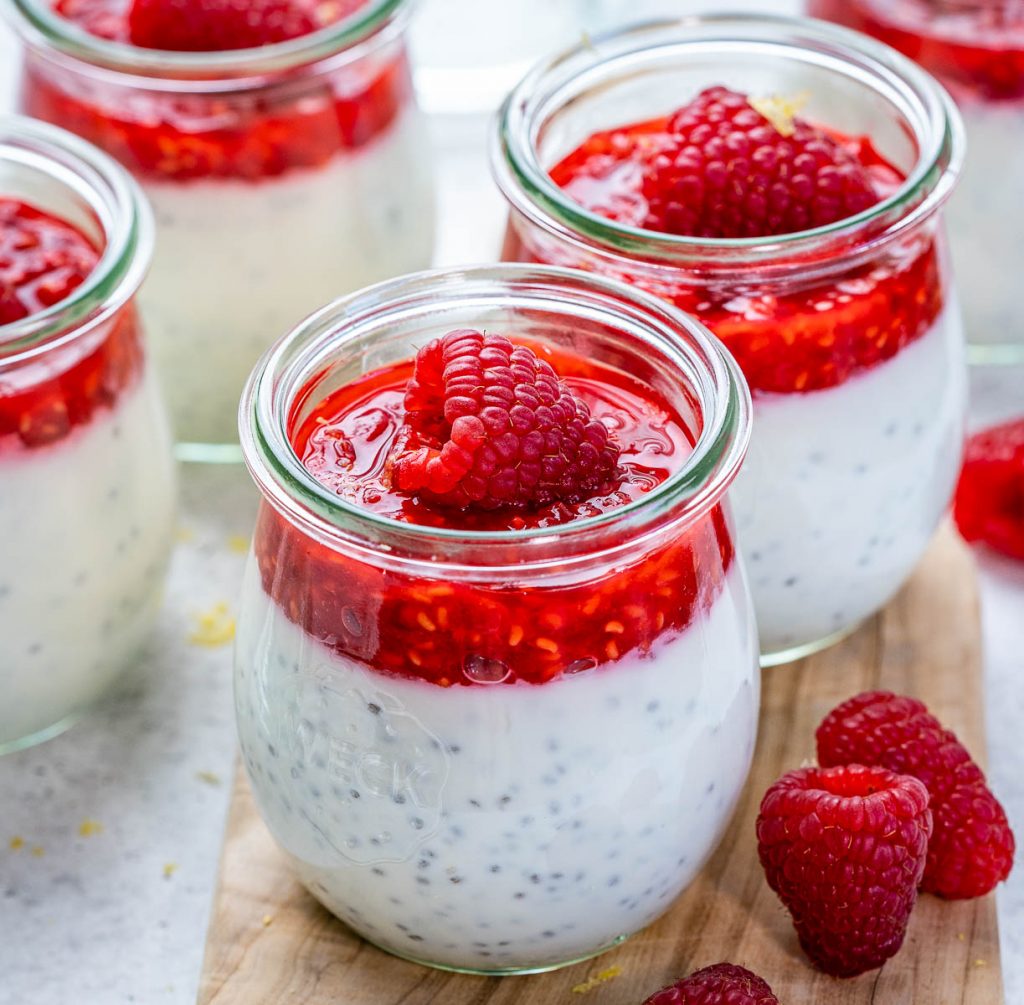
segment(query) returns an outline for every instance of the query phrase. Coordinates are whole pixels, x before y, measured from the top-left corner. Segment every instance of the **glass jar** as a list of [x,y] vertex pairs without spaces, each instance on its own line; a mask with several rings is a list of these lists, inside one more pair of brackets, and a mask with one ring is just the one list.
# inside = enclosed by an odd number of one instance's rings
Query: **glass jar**
[[215,53],[161,52],[105,41],[52,12],[46,0],[13,0],[14,23],[27,44],[19,101],[25,112],[74,131],[121,161],[139,181],[156,212],[157,242],[153,268],[141,294],[141,304],[184,458],[196,460],[238,459],[236,409],[243,384],[259,355],[298,319],[342,293],[429,263],[433,244],[433,202],[429,140],[413,94],[405,46],[408,0],[374,0],[353,16],[309,36],[263,48]]
[[139,650],[156,617],[173,537],[175,482],[168,424],[145,353],[134,298],[152,254],[152,230],[149,212],[135,185],[112,161],[68,133],[29,120],[0,118],[0,194],[75,226],[102,253],[90,276],[64,299],[28,317],[0,326],[0,680],[0,753],[16,749],[59,733],[109,689]]
[[1017,300],[1014,265],[1024,257],[1024,207],[1019,180],[1024,174],[1024,7],[1019,0],[959,0],[955,3],[939,3],[934,0],[810,0],[810,13],[865,32],[906,54],[943,81],[955,97],[965,123],[969,152],[962,181],[948,211],[954,264],[963,296],[971,362],[1024,365],[1024,329]]
[[[765,665],[788,660],[828,645],[886,603],[910,573],[947,508],[960,464],[965,402],[962,328],[938,212],[954,185],[964,151],[956,110],[942,89],[913,63],[861,35],[818,22],[785,18],[711,16],[650,25],[602,37],[541,64],[513,91],[499,115],[492,158],[497,181],[511,208],[504,257],[597,271],[651,291],[700,318],[733,352],[753,392],[753,441],[735,493],[739,539],[750,577]],[[553,182],[548,171],[595,132],[653,120],[670,113],[707,86],[729,85],[752,95],[807,95],[803,117],[849,136],[865,136],[907,178],[892,195],[848,221],[779,237],[712,240],[668,235],[616,223],[582,207]]]
[[[236,701],[242,756],[264,818],[311,894],[368,940],[397,955],[446,969],[490,973],[541,971],[598,953],[652,922],[693,878],[716,845],[743,785],[755,742],[760,687],[753,617],[725,495],[745,454],[750,399],[734,365],[700,325],[652,299],[593,277],[539,267],[495,266],[401,278],[335,303],[286,336],[260,363],[243,398],[241,421],[245,458],[264,496],[243,591],[236,650]],[[365,373],[411,357],[432,337],[469,325],[584,358],[645,380],[692,426],[694,449],[675,474],[630,504],[558,526],[496,532],[398,523],[343,501],[306,472],[289,438],[329,393]],[[541,661],[541,684],[524,678]]]

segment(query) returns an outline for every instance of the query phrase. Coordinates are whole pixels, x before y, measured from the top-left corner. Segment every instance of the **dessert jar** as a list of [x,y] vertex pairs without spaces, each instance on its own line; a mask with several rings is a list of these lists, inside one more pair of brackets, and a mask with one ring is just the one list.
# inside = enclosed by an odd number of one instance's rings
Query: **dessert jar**
[[959,0],[954,4],[920,0],[810,0],[810,13],[858,29],[898,49],[938,77],[953,94],[964,120],[969,152],[961,184],[949,205],[948,218],[954,264],[962,294],[971,363],[1024,364],[1024,329],[1016,298],[1013,265],[1024,257],[1024,209],[1018,180],[1024,175],[1024,9],[1017,0]]
[[13,21],[27,44],[19,98],[23,111],[78,133],[121,161],[137,177],[154,208],[158,232],[154,265],[139,298],[183,457],[197,460],[238,458],[236,411],[244,381],[262,352],[297,320],[341,294],[429,263],[433,244],[433,201],[429,139],[412,90],[405,43],[408,0],[374,0],[339,23],[304,37],[255,49],[208,53],[154,51],[105,40],[53,12],[44,0],[13,0]]
[[[173,536],[175,481],[169,427],[145,350],[134,299],[153,247],[151,221],[140,192],[117,165],[72,135],[27,119],[0,118],[0,194],[4,248],[0,280],[6,280],[32,237],[7,241],[11,210],[74,228],[96,252],[96,264],[86,279],[51,304],[0,326],[0,649],[0,753],[58,733],[109,689],[140,648],[157,614]],[[44,282],[61,282],[59,267]],[[51,297],[43,288],[39,295],[45,304]]]
[[[755,740],[759,695],[756,636],[744,574],[736,552],[726,494],[746,450],[750,398],[734,365],[699,324],[639,293],[568,271],[515,265],[401,278],[332,305],[289,334],[258,366],[243,400],[240,425],[247,464],[264,495],[245,582],[236,649],[236,705],[243,758],[263,817],[310,892],[361,936],[395,954],[441,968],[486,973],[540,972],[601,952],[656,919],[695,876],[722,834],[747,774]],[[412,355],[435,335],[469,326],[507,336],[648,387],[685,420],[693,446],[673,474],[630,503],[551,526],[499,531],[463,530],[456,515],[430,526],[384,518],[341,499],[309,474],[292,447],[292,436],[333,389]]]
[[[961,458],[965,401],[962,327],[939,214],[959,170],[964,147],[955,109],[941,87],[910,61],[868,38],[824,23],[798,19],[713,16],[638,28],[602,37],[541,64],[520,84],[500,111],[493,146],[494,175],[511,208],[504,258],[538,261],[603,273],[647,290],[698,316],[735,356],[751,388],[755,408],[751,449],[734,491],[738,536],[750,578],[765,665],[791,659],[829,644],[884,604],[910,573],[949,504]],[[592,136],[664,117],[703,89],[722,84],[755,95],[804,95],[803,118],[850,137],[865,136],[903,178],[890,195],[855,217],[816,229],[764,238],[711,239],[683,237],[633,227],[587,209],[553,181],[550,171]]]

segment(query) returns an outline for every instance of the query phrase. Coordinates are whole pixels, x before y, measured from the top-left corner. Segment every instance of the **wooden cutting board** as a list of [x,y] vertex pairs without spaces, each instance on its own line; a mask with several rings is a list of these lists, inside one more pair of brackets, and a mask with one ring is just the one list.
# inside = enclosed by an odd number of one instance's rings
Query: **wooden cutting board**
[[801,662],[765,671],[761,729],[752,775],[728,834],[701,876],[659,923],[600,958],[545,975],[497,978],[451,975],[398,960],[369,945],[322,909],[291,877],[257,813],[242,771],[236,784],[201,981],[199,1005],[552,1005],[577,1001],[584,1005],[638,1005],[653,991],[696,968],[724,960],[740,963],[765,976],[784,1005],[1001,1005],[1003,996],[994,898],[951,904],[926,895],[919,900],[903,950],[878,972],[841,982],[813,971],[800,952],[787,914],[767,887],[757,860],[753,824],[762,793],[781,774],[813,757],[813,729],[832,706],[860,690],[882,687],[919,696],[958,733],[979,759],[984,756],[979,620],[972,558],[954,532],[943,529],[911,582],[888,608],[839,646]]

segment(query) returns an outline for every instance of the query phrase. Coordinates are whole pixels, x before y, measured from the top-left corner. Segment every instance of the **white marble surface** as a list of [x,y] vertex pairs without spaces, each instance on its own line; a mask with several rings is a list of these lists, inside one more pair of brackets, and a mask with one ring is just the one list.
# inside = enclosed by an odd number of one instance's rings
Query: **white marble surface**
[[[137,683],[70,733],[40,748],[0,760],[0,1005],[125,1005],[185,1005],[194,1001],[234,755],[229,646],[208,648],[188,642],[200,617],[222,602],[232,608],[243,561],[239,548],[250,527],[255,499],[242,470],[185,470],[180,542],[173,567],[165,612]],[[1019,831],[1024,832],[1024,776],[1019,738],[1024,712],[1024,567],[984,556],[980,563],[985,642],[991,776]],[[490,185],[483,157],[486,127],[476,118],[436,122],[441,161],[439,262],[453,263],[493,257],[502,224],[502,208]],[[1008,1005],[1024,1004],[1024,868],[998,893]],[[976,375],[974,385],[977,422],[1024,409],[1024,373]],[[0,109],[9,103],[13,48],[0,25]],[[25,843],[17,851],[9,846],[16,837]]]

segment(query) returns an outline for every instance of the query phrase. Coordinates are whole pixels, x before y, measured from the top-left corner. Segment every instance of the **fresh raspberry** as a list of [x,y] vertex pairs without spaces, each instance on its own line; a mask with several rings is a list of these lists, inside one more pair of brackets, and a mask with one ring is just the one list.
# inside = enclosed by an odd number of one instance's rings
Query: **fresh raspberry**
[[175,51],[211,52],[259,47],[307,35],[347,16],[363,4],[366,0],[133,0],[128,12],[128,33],[131,44],[145,48]]
[[703,968],[663,989],[646,999],[643,1005],[779,1005],[779,1002],[766,981],[746,968],[728,963],[720,963]]
[[392,466],[392,479],[397,490],[421,495],[436,503],[462,508],[535,507],[558,501],[575,502],[611,489],[616,479],[619,451],[602,422],[592,419],[588,408],[531,348],[515,345],[502,335],[487,335],[471,330],[456,330],[420,349],[405,396],[406,422]]
[[967,541],[981,542],[1015,559],[1024,560],[1024,417],[982,431],[969,439],[954,505],[954,517],[961,533]]
[[919,779],[929,789],[934,825],[921,889],[955,900],[986,894],[1007,877],[1012,867],[1015,844],[1004,810],[986,784],[984,774],[952,732],[945,729],[920,701],[886,692],[865,692],[836,707],[822,722],[816,734],[819,761],[825,766],[856,762],[875,765]]
[[879,201],[870,176],[856,157],[825,132],[794,116],[783,101],[757,102],[722,86],[706,89],[669,119],[670,147],[657,154],[645,170],[643,190],[649,206],[644,228],[668,233],[709,238],[741,238],[779,235],[823,226],[857,214]]
[[802,948],[822,970],[835,976],[852,976],[879,967],[901,947],[924,867],[932,825],[928,791],[918,779],[876,767],[850,765],[845,767],[800,769],[786,774],[765,793],[756,825],[760,859],[769,884],[790,911]]

